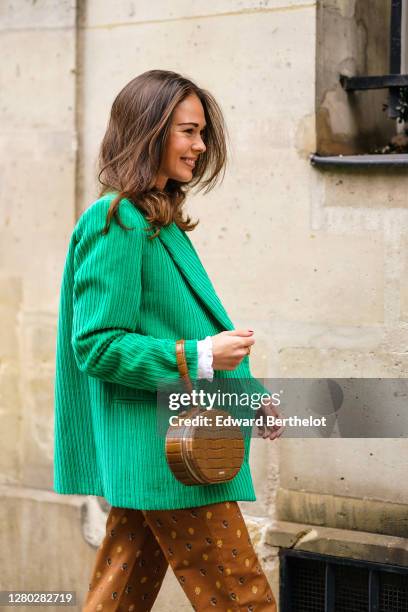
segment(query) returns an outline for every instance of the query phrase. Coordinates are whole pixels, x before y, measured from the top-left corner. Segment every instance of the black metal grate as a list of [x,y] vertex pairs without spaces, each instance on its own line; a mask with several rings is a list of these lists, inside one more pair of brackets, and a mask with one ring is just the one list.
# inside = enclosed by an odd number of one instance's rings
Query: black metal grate
[[293,582],[292,599],[295,609],[302,610],[305,612],[313,612],[320,611],[324,612],[325,592],[325,566],[324,562],[311,560],[309,564],[305,564],[302,559],[293,559],[293,570],[296,574],[296,580]]
[[369,601],[368,589],[369,583],[369,573],[367,569],[339,565],[334,567],[335,601],[335,610],[346,610],[349,612],[367,612]]
[[408,612],[408,577],[395,574],[384,574],[380,576],[380,599],[379,612]]
[[343,88],[348,91],[389,88],[389,93],[388,116],[395,119],[398,116],[397,107],[399,103],[399,88],[408,86],[408,74],[401,74],[401,39],[402,17],[402,4],[403,0],[391,0],[390,41],[390,55],[389,60],[390,74],[384,75],[367,76],[367,75],[351,77],[344,75],[340,75],[340,82]]
[[280,549],[281,581],[280,604],[281,612],[408,612],[408,568],[321,555],[288,549]]

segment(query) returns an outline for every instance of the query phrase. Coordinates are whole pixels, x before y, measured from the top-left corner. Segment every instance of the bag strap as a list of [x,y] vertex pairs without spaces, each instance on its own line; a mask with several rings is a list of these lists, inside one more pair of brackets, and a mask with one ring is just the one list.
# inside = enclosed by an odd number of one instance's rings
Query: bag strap
[[176,359],[179,373],[185,385],[188,392],[191,393],[193,389],[192,381],[189,375],[188,367],[185,354],[185,343],[184,339],[180,339],[176,341]]

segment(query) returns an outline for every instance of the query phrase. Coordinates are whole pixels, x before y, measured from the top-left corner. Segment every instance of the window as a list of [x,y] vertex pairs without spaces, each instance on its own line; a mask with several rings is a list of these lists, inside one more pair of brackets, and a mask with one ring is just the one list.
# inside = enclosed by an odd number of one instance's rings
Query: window
[[408,0],[370,0],[370,10],[367,10],[367,1],[343,2],[339,0],[319,0],[317,8],[316,116],[317,150],[311,161],[316,164],[364,164],[408,165],[408,138],[405,132],[405,124],[396,120],[408,113],[408,51]]

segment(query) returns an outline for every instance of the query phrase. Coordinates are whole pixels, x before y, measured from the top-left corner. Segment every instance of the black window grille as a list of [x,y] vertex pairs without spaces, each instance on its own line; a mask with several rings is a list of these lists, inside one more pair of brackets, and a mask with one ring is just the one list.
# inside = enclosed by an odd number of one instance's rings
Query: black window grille
[[348,77],[344,75],[339,76],[342,87],[347,91],[378,89],[389,89],[388,116],[395,119],[399,114],[397,108],[400,102],[400,88],[404,87],[408,87],[408,74],[402,74],[401,71],[402,60],[401,56],[402,42],[402,6],[403,0],[391,0],[390,41],[389,75],[362,76]]
[[[348,76],[340,73],[339,79],[343,89],[351,94],[356,91],[388,89],[388,100],[386,106],[388,117],[404,124],[404,131],[408,136],[408,74],[406,73],[408,64],[408,13],[407,0],[383,0],[390,3],[389,43],[389,56],[388,60],[389,70],[388,74]],[[349,154],[323,155],[315,153],[310,155],[311,164],[321,168],[342,167],[352,167],[375,168],[380,166],[387,167],[408,167],[408,160],[405,139],[402,139],[398,144],[396,149],[379,153]],[[349,106],[353,107],[352,99]]]
[[322,555],[289,549],[280,549],[280,612],[408,612],[408,568],[404,567]]

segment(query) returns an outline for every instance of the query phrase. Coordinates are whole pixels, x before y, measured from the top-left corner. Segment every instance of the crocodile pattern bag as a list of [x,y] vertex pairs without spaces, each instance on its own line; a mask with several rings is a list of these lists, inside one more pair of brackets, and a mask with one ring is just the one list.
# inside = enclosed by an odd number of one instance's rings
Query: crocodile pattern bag
[[[199,485],[220,483],[228,481],[236,476],[242,465],[244,454],[244,439],[241,430],[238,426],[224,425],[219,424],[229,415],[224,410],[216,409],[207,410],[204,406],[194,405],[190,409],[179,414],[178,425],[170,425],[167,431],[165,443],[166,460],[176,479],[186,485]],[[184,352],[184,340],[178,340],[176,344],[176,357],[179,372],[189,394],[193,389]],[[205,424],[193,425],[187,421],[197,416],[206,417],[195,421],[205,421]],[[218,415],[218,424],[215,422]]]

